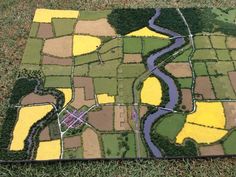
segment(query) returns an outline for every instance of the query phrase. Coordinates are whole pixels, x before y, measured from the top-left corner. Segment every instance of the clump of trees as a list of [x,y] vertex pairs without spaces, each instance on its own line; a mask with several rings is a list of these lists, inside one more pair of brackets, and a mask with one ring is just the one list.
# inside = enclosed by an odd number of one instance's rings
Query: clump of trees
[[151,8],[136,9],[132,9],[126,8],[128,9],[123,9],[119,8],[121,9],[113,9],[111,13],[108,16],[108,21],[115,29],[118,34],[124,35],[133,31],[140,29],[140,28],[148,26],[148,22],[151,17],[155,14],[155,9]]
[[[10,105],[7,110],[5,119],[3,123],[1,132],[0,141],[0,160],[23,160],[30,159],[32,154],[37,147],[39,135],[41,131],[46,125],[58,117],[55,115],[56,111],[61,109],[64,103],[64,97],[63,93],[59,91],[52,88],[48,89],[43,89],[41,85],[42,83],[36,78],[19,78],[15,83],[14,88],[13,86],[12,94],[9,101]],[[54,109],[50,112],[43,118],[32,126],[29,132],[33,131],[33,135],[29,134],[25,141],[24,149],[21,151],[9,151],[10,142],[12,138],[12,133],[17,120],[17,105],[20,104],[20,100],[25,96],[33,92],[40,95],[52,94],[57,100],[56,105],[57,110]]]
[[162,152],[164,157],[188,157],[197,156],[197,148],[194,142],[187,140],[184,145],[177,145],[169,140],[169,139],[159,134],[153,129],[151,134],[152,140],[155,145],[160,148]]

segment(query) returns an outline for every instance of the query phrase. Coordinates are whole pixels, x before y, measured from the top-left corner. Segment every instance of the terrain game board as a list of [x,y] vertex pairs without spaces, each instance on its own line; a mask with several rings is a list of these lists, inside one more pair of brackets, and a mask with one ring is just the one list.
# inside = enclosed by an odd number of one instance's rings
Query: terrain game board
[[116,9],[99,11],[36,9],[31,29],[14,86],[9,99],[9,106],[6,112],[5,120],[1,123],[0,156],[0,161],[45,160],[74,159],[86,159],[165,158],[236,155],[236,9],[228,8],[157,9],[145,8],[143,9]]

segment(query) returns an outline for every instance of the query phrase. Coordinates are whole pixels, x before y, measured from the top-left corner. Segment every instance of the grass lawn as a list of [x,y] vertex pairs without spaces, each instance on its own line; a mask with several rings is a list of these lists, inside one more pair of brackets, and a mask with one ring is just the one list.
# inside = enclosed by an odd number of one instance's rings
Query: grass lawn
[[[117,95],[117,82],[116,78],[94,78],[94,83],[95,91],[97,94],[101,94],[106,93],[110,95]],[[107,87],[104,87],[105,86]]]
[[170,44],[170,41],[168,39],[152,38],[146,38],[146,37],[142,39],[143,43],[143,48],[142,53],[144,56],[149,54],[151,52],[155,50],[157,50],[161,48],[165,47]]
[[207,68],[205,63],[201,62],[195,62],[194,61],[193,66],[196,76],[208,76]]
[[235,154],[236,152],[236,147],[235,142],[236,136],[236,132],[235,130],[233,131],[232,132],[223,143],[223,146],[226,154]]
[[[0,176],[26,176],[30,177],[41,176],[49,177],[54,176],[79,176],[83,177],[94,176],[135,176],[139,177],[168,176],[187,176],[191,177],[196,176],[232,176],[236,176],[236,159],[230,158],[208,158],[206,159],[152,160],[135,160],[119,161],[115,160],[105,161],[107,160],[91,161],[57,162],[20,163],[4,164],[0,164]],[[2,0],[0,3],[0,22],[1,26],[0,31],[0,46],[4,46],[0,52],[1,59],[0,68],[8,68],[8,71],[0,70],[0,83],[5,87],[1,91],[0,107],[1,113],[0,117],[2,118],[7,105],[6,101],[15,81],[15,72],[19,66],[19,62],[22,58],[29,32],[35,10],[37,7],[59,9],[100,9],[116,7],[161,7],[212,6],[235,7],[235,0],[221,1],[220,4],[218,0],[207,1],[203,0],[195,1],[167,1],[143,1],[138,6],[137,1],[129,1],[125,4],[124,1],[100,1],[96,0],[91,3],[91,1],[85,1],[71,0],[68,4],[68,0],[42,1],[38,1],[34,0],[30,1],[22,0]],[[79,19],[83,19],[82,13]],[[97,19],[99,17],[95,15]]]
[[133,37],[125,37],[124,40],[124,53],[141,53],[142,51],[142,43],[141,38]]
[[164,117],[154,125],[155,129],[160,135],[168,137],[170,140],[174,141],[177,135],[183,127],[185,122],[186,116],[186,115],[178,113],[173,113],[175,114],[170,114]]
[[108,158],[114,158],[123,157],[127,158],[136,157],[135,138],[134,134],[132,133],[123,133],[117,134],[119,133],[115,133],[113,134],[103,134],[102,137],[103,144],[104,148],[105,156]]

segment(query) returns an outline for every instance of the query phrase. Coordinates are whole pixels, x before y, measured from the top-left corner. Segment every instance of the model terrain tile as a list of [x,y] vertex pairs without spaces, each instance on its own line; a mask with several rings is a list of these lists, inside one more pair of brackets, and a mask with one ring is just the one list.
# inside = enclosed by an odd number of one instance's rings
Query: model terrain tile
[[236,10],[232,8],[182,9],[162,9],[144,8],[142,9],[115,9],[99,11],[60,10],[42,9],[36,10],[16,81],[9,99],[9,107],[6,112],[5,120],[0,125],[0,159],[4,161],[77,159],[107,159],[184,157],[236,155],[236,14]]

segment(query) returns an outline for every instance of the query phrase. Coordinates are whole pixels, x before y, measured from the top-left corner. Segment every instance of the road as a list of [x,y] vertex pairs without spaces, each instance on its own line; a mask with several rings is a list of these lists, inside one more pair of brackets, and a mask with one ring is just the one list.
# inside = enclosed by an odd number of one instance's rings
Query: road
[[173,79],[164,73],[156,66],[155,65],[156,60],[157,60],[162,56],[167,53],[179,48],[185,44],[184,38],[179,34],[170,30],[161,27],[154,24],[155,20],[159,17],[161,13],[161,9],[156,9],[156,13],[155,14],[149,21],[149,27],[157,32],[159,32],[167,35],[173,37],[174,41],[171,45],[151,55],[147,58],[147,64],[149,71],[151,71],[153,75],[155,75],[158,79],[163,81],[168,86],[169,90],[168,92],[169,96],[169,102],[163,107],[167,109],[159,109],[155,112],[151,114],[148,115],[144,123],[144,127],[143,131],[145,140],[151,151],[155,157],[162,157],[162,155],[160,149],[156,146],[154,144],[151,140],[151,134],[150,136],[152,126],[160,117],[171,112],[174,108],[175,106],[178,102],[178,91]]

